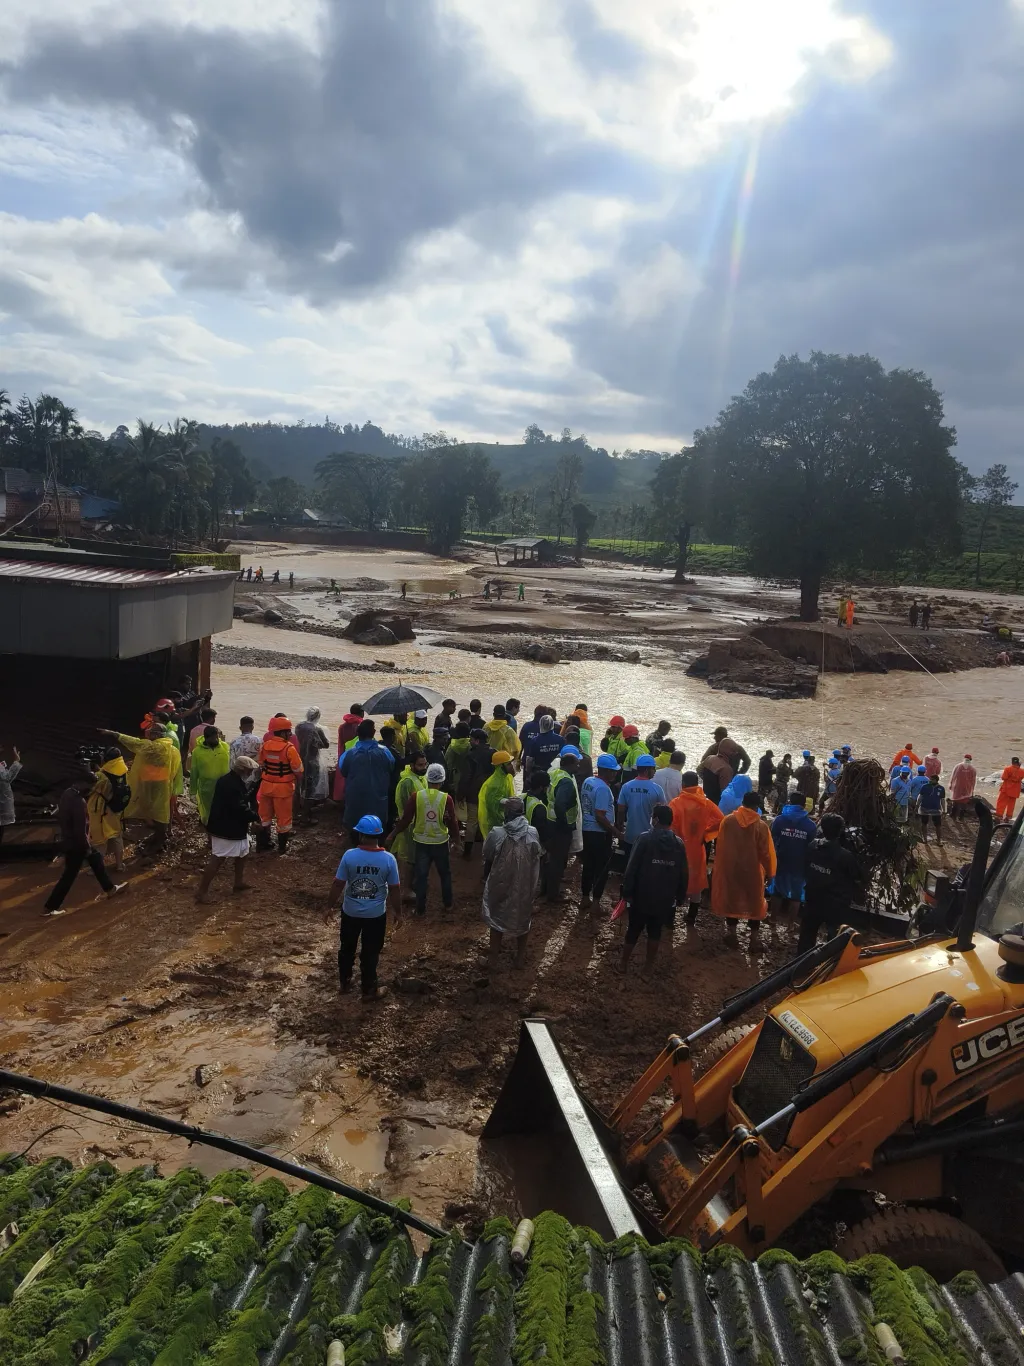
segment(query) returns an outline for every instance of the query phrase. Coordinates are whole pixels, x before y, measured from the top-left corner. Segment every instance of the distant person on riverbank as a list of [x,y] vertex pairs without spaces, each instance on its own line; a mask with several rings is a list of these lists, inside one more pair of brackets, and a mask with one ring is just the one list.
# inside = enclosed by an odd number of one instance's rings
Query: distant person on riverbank
[[914,753],[912,742],[907,742],[903,748],[895,755],[890,766],[890,773],[904,766],[917,766],[923,761]]
[[933,746],[929,755],[925,756],[923,763],[924,769],[928,777],[941,775],[942,769],[939,747]]
[[290,590],[294,588],[294,581],[295,577],[294,572],[290,571],[288,576],[289,582],[289,588]]
[[852,629],[854,623],[855,607],[855,603],[852,598],[848,598],[846,604],[846,615],[845,624],[848,629]]
[[912,629],[916,629],[918,625],[919,613],[918,603],[915,599],[912,603],[909,612],[909,624]]
[[845,624],[847,607],[847,596],[844,594],[840,596],[837,611],[837,624],[840,628]]
[[379,845],[384,825],[375,815],[363,815],[353,827],[359,846],[347,850],[340,861],[328,900],[329,913],[341,902],[338,961],[339,991],[344,994],[350,993],[356,950],[360,948],[360,980],[362,1000],[376,1001],[385,994],[378,982],[378,962],[386,939],[387,913],[390,909],[393,926],[397,926],[401,917],[401,886],[397,860]]
[[274,584],[280,584],[280,570],[276,568],[273,574],[271,582]]
[[451,698],[443,700],[441,710],[435,720],[435,729],[438,721],[450,729],[456,724],[457,702]]
[[518,584],[517,597],[517,601],[521,602],[525,600],[525,587],[523,583]]
[[404,601],[407,599],[407,583],[403,581],[400,587],[400,592],[401,600]]
[[769,828],[759,815],[757,793],[749,792],[744,796],[742,805],[734,812],[723,817],[717,838],[711,901],[712,912],[726,921],[725,942],[731,948],[738,947],[737,922],[745,919],[749,925],[751,949],[760,944],[760,922],[766,918],[765,883],[774,877],[776,870],[776,855]]
[[1016,802],[1020,798],[1024,771],[1021,767],[1020,760],[1017,756],[1011,758],[1011,763],[1002,772],[996,807],[996,816],[998,820],[1009,821],[1013,819]]
[[660,720],[657,725],[656,729],[647,735],[645,742],[649,751],[653,754],[657,754],[656,746],[660,748],[663,742],[670,732],[672,728],[672,723],[667,720]]
[[779,811],[785,806],[788,800],[789,786],[793,776],[793,770],[792,755],[786,751],[776,768],[774,782],[776,797],[776,806]]
[[2,843],[4,829],[17,823],[12,786],[22,769],[19,750],[12,746],[13,761],[10,765],[0,759],[0,843]]
[[88,863],[102,890],[110,898],[127,890],[127,883],[115,884],[106,873],[102,852],[90,845],[88,831],[88,816],[85,791],[93,787],[92,777],[77,781],[67,788],[59,800],[57,813],[61,836],[61,846],[64,858],[64,869],[44,905],[44,915],[57,915],[84,862]]
[[774,762],[774,752],[769,749],[760,758],[758,764],[758,792],[765,799],[774,786],[776,770]]
[[965,753],[962,761],[955,766],[950,777],[948,791],[950,818],[958,820],[971,813],[977,778],[977,771],[974,766],[971,753]]
[[931,603],[926,602],[922,608],[921,617],[921,621],[922,629],[929,630],[932,611]]
[[262,564],[257,569],[255,577],[255,581],[258,583],[263,583],[265,578]]
[[735,775],[746,773],[751,766],[751,758],[743,747],[732,737],[724,726],[718,726],[714,732],[714,742],[705,753],[704,758],[715,754],[726,761],[732,771],[723,784],[724,787]]

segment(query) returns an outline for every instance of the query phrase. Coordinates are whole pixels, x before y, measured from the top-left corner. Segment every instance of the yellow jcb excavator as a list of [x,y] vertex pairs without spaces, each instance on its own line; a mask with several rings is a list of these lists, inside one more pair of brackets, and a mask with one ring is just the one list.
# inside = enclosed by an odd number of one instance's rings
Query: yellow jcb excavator
[[[795,1237],[808,1214],[833,1220],[836,1250],[847,1258],[880,1251],[902,1265],[921,1265],[942,1279],[970,1267],[987,1280],[1006,1274],[999,1252],[1024,1255],[1024,843],[1019,817],[989,868],[993,823],[990,809],[978,803],[979,836],[964,890],[924,909],[921,937],[868,946],[850,927],[724,1004],[715,1018],[686,1037],[672,1036],[658,1057],[608,1116],[601,1116],[583,1099],[543,1020],[526,1020],[516,1061],[483,1135],[504,1154],[528,1213],[546,1203],[613,1236],[634,1229],[656,1238],[685,1235],[706,1248],[725,1240],[751,1255]],[[730,1025],[785,990],[786,996],[740,1038]],[[716,1037],[722,1054],[695,1079],[694,1051]],[[672,1100],[658,1117],[641,1124],[645,1108],[667,1084]]]

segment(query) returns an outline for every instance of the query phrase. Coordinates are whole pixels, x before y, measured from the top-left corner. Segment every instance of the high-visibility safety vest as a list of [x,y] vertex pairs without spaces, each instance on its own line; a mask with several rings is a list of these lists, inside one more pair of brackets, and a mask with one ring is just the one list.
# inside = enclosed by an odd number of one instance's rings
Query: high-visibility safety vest
[[264,781],[269,784],[282,783],[294,783],[293,760],[297,769],[301,772],[301,765],[298,761],[298,753],[291,741],[275,737],[263,742],[262,750],[262,762],[261,767]]
[[[572,784],[574,793],[576,793],[575,781],[567,771],[560,769],[552,769],[547,805],[547,813],[548,819],[554,821],[556,817],[555,797],[558,786],[563,782],[567,781]],[[566,821],[568,825],[575,825],[578,812],[578,793],[576,800],[566,813]]]
[[538,806],[546,808],[545,804],[541,799],[534,796],[527,796],[525,799],[525,812],[527,821],[532,823],[533,814]]
[[606,734],[606,752],[612,755],[621,762],[629,747],[629,743],[619,731],[616,735]]
[[432,845],[446,844],[449,839],[449,832],[444,819],[446,807],[449,798],[447,793],[441,789],[427,788],[416,793],[416,812],[413,827],[413,838],[416,843]]
[[410,724],[407,728],[407,735],[406,740],[407,746],[410,742],[416,745],[422,752],[430,742],[432,736],[425,727],[420,727],[414,724]]
[[648,746],[642,741],[638,740],[628,744],[624,755],[615,755],[620,759],[621,767],[625,770],[635,769],[637,759],[642,755],[649,755]]

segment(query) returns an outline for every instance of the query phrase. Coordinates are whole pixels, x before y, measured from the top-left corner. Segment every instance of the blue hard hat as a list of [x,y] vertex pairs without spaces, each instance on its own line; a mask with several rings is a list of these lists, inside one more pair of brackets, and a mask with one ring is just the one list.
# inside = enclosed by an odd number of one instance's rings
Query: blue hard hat
[[601,753],[597,760],[597,768],[601,770],[619,771],[620,766],[615,756],[608,753]]
[[383,832],[383,825],[380,819],[376,815],[369,814],[362,817],[356,824],[354,828],[356,832],[366,835],[381,835]]
[[560,757],[572,757],[578,759],[583,758],[581,751],[574,745],[565,745],[560,751]]
[[925,774],[926,770],[924,766],[920,765],[917,770],[918,774],[921,775]]
[[802,757],[807,758],[811,757],[811,751],[808,749],[804,749],[802,752]]
[[656,768],[656,761],[651,755],[646,754],[638,757],[636,761],[636,768]]
[[841,755],[841,751],[838,747],[832,751],[833,756],[837,758]]

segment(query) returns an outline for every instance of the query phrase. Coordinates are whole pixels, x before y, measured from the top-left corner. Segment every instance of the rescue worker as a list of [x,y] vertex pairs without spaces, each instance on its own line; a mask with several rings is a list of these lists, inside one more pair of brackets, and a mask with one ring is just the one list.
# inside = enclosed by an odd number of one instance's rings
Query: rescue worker
[[542,846],[546,845],[547,833],[547,801],[550,784],[549,773],[542,770],[536,770],[531,774],[527,784],[527,790],[524,800],[524,814],[527,821],[536,830]]
[[515,795],[512,758],[507,750],[490,751],[491,774],[480,787],[477,805],[479,831],[485,841],[491,830],[503,823],[504,817],[501,804],[504,799]]
[[636,771],[638,766],[637,761],[641,756],[649,756],[649,750],[647,746],[639,737],[639,729],[634,725],[626,725],[622,731],[622,737],[626,744],[625,754],[617,755],[623,772],[623,778],[626,782]]
[[292,830],[293,812],[296,780],[303,772],[302,762],[292,738],[292,724],[286,716],[275,716],[269,723],[270,737],[264,740],[259,756],[261,779],[258,794],[258,812],[260,820],[259,848],[270,849],[273,821],[277,822],[277,845],[280,855],[286,852]]
[[929,820],[934,826],[938,843],[943,844],[942,835],[941,820],[945,805],[945,788],[939,783],[939,774],[934,774],[927,780],[927,784],[921,793],[918,803],[922,828],[923,843],[928,844],[928,830]]
[[670,737],[655,743],[654,749],[648,746],[656,760],[656,768],[660,771],[668,768],[672,761],[672,757],[675,752],[675,743]]
[[806,810],[797,789],[771,825],[771,834],[776,856],[776,871],[769,892],[773,909],[776,913],[801,904],[804,894],[806,853],[810,842],[818,835],[818,827]]
[[581,897],[584,904],[600,903],[606,884],[612,853],[614,839],[618,832],[615,822],[615,797],[605,777],[619,769],[618,761],[611,754],[603,753],[598,756],[595,774],[583,780],[580,792],[583,846],[582,857]]
[[671,722],[666,720],[660,720],[655,730],[648,734],[645,741],[648,752],[655,753],[655,746],[661,747],[672,728]]
[[161,726],[152,726],[144,739],[107,730],[100,731],[114,738],[120,747],[132,753],[133,757],[130,773],[131,798],[124,814],[124,820],[140,819],[153,826],[153,848],[159,852],[166,847],[171,819],[176,812],[175,785],[181,774],[181,755]]
[[428,784],[426,775],[428,766],[426,758],[422,752],[415,753],[401,774],[395,793],[394,811],[397,822],[385,845],[402,864],[409,865],[405,870],[407,885],[415,858],[415,852],[412,833],[408,828],[409,822],[402,824],[402,818],[410,801],[418,791],[426,790]]
[[[128,768],[120,751],[114,746],[105,751],[102,764],[96,772],[94,785],[87,798],[90,846],[115,857],[113,867],[116,872],[124,872],[123,813],[130,799],[130,790],[127,783]],[[21,765],[16,762],[9,771],[16,777]]]
[[801,927],[796,951],[798,956],[814,947],[820,929],[824,924],[832,934],[850,917],[851,907],[862,905],[866,891],[864,873],[855,855],[842,844],[842,837],[846,829],[844,819],[837,814],[829,813],[822,817],[819,836],[808,845],[806,860],[806,899],[801,915]]
[[663,801],[660,787],[654,782],[655,760],[645,753],[639,757],[635,777],[622,783],[616,798],[616,812],[617,824],[621,833],[621,842],[628,861],[633,843],[644,833],[650,829],[653,809]]
[[923,761],[914,753],[912,742],[907,742],[905,746],[895,755],[889,768],[890,774],[894,769],[898,769],[905,765],[915,767]]
[[558,902],[561,898],[561,884],[571,849],[572,839],[580,816],[579,795],[575,776],[580,753],[576,747],[567,745],[562,750],[558,764],[549,771],[549,786],[547,810],[547,836],[546,845],[547,859],[542,870],[542,888],[547,902]]
[[805,749],[802,756],[803,761],[799,767],[794,770],[793,777],[799,791],[805,802],[805,806],[810,802],[809,810],[813,810],[820,798],[821,782],[821,774],[815,762],[815,756]]
[[447,774],[442,764],[431,764],[426,771],[426,786],[415,790],[406,803],[394,830],[384,845],[386,849],[410,827],[414,853],[415,897],[415,916],[425,916],[430,869],[432,865],[437,867],[440,880],[443,910],[450,911],[453,904],[453,896],[450,857],[450,847],[459,848],[459,828],[452,797],[443,789]]
[[396,747],[405,753],[406,749],[408,726],[408,712],[396,712],[387,723],[394,732],[394,739]]
[[722,784],[723,789],[736,774],[746,773],[752,765],[750,757],[742,746],[730,736],[726,727],[718,726],[713,733],[714,742],[705,753],[703,759],[716,755],[727,762],[731,770],[727,778],[723,776]]
[[736,811],[723,817],[717,838],[715,866],[711,897],[712,912],[726,920],[725,943],[733,949],[739,946],[735,922],[746,919],[750,929],[750,944],[752,949],[760,944],[760,922],[766,918],[765,883],[774,877],[777,865],[774,847],[768,827],[759,815],[757,793],[749,792],[744,796],[742,804]]
[[628,747],[628,743],[623,736],[623,729],[626,723],[624,718],[620,715],[613,715],[609,720],[605,735],[600,744],[601,750],[611,754],[619,761],[620,765]]
[[484,887],[482,913],[489,930],[489,976],[495,972],[502,943],[506,939],[515,940],[516,950],[513,967],[519,970],[525,963],[527,941],[531,925],[534,899],[538,890],[542,852],[538,835],[526,818],[522,801],[517,798],[506,798],[502,804],[504,821],[491,831],[484,844]]
[[924,765],[920,765],[911,778],[911,813],[916,812],[919,799],[922,792],[929,782],[929,776]]
[[775,783],[776,767],[774,760],[774,752],[768,748],[758,761],[758,782],[757,789],[762,798],[766,800]]
[[498,703],[493,709],[493,717],[484,727],[487,742],[494,751],[503,751],[509,754],[513,764],[521,752],[521,745],[516,730],[509,724],[505,707]]
[[524,778],[528,782],[532,774],[538,770],[548,772],[559,755],[566,742],[554,727],[554,719],[546,713],[539,717],[538,729],[523,740],[523,764]]
[[[357,947],[360,953],[361,994],[364,1003],[382,999],[386,989],[378,985],[378,959],[385,943],[388,910],[395,926],[399,925],[401,913],[400,870],[394,857],[380,846],[383,824],[377,815],[365,814],[352,827],[359,844],[344,853],[338,867],[328,900],[328,916],[341,903],[338,961],[340,993],[351,992],[351,981]],[[364,744],[368,737],[360,737]]]
[[203,738],[193,751],[190,770],[189,791],[196,803],[200,822],[206,827],[215,787],[218,779],[228,773],[230,766],[230,749],[215,726],[207,726]]
[[931,777],[933,773],[941,776],[942,768],[939,747],[933,746],[929,755],[925,756],[923,763],[924,768],[928,776]]
[[688,885],[688,867],[684,843],[671,829],[673,814],[668,806],[659,803],[653,810],[651,827],[638,837],[632,848],[622,884],[622,894],[626,901],[628,920],[619,967],[621,973],[626,974],[630,957],[641,933],[647,932],[647,947],[641,978],[648,981],[659,948],[663,929],[671,927],[675,908],[686,900]]
[[792,755],[786,751],[776,769],[774,783],[774,787],[776,795],[776,809],[780,811],[788,802],[790,782],[793,776],[793,770]]
[[1020,796],[1024,773],[1018,757],[1012,757],[1010,765],[1004,768],[1001,775],[1001,783],[997,797],[996,812],[997,820],[1008,821],[1013,819],[1016,802]]
[[427,726],[428,715],[426,710],[418,710],[414,713],[412,722],[406,729],[406,754],[410,757],[415,753],[424,753],[431,740],[431,733]]
[[890,779],[890,792],[895,804],[895,819],[900,823],[907,823],[909,819],[911,796],[911,770],[909,765],[897,770]]

